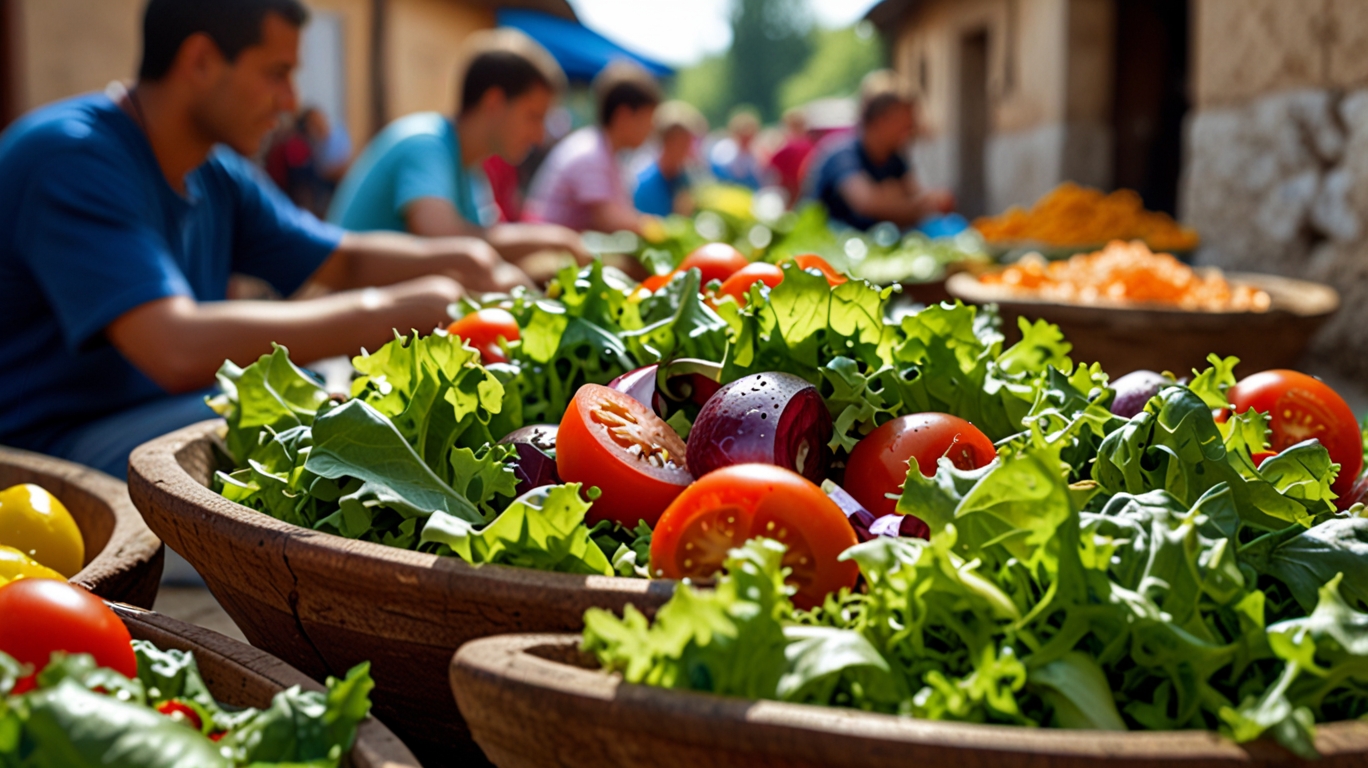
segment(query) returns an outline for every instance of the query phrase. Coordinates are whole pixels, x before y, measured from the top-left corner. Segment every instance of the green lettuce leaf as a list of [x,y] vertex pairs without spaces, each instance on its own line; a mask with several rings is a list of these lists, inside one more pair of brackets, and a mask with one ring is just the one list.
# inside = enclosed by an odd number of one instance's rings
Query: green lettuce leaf
[[269,440],[270,436],[295,427],[310,425],[316,412],[329,398],[327,391],[311,377],[291,362],[286,348],[275,344],[273,352],[243,370],[229,361],[217,373],[221,394],[211,399],[210,404],[229,424],[227,447],[237,462],[242,465],[253,459]]
[[615,575],[616,571],[603,551],[593,540],[583,521],[591,505],[580,496],[580,484],[568,484],[534,489],[516,500],[490,524],[479,530],[465,520],[442,512],[435,513],[424,526],[420,544],[440,554],[453,554],[472,564],[496,563],[549,571],[585,574]]

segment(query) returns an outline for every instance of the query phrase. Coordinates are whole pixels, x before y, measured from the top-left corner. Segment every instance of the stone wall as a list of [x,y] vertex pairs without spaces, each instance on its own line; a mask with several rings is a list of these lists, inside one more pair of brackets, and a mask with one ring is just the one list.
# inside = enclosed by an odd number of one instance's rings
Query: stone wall
[[1029,205],[1066,178],[1103,187],[1111,182],[1111,146],[1112,62],[1115,18],[1112,0],[939,0],[923,3],[894,33],[893,63],[921,90],[923,135],[912,152],[922,182],[957,189],[961,183],[959,164],[961,45],[967,35],[986,31],[989,45],[988,78],[989,118],[985,165],[986,207],[993,213],[1012,205]]
[[1199,108],[1189,119],[1187,157],[1182,196],[1182,218],[1201,232],[1204,242],[1197,263],[1317,280],[1337,287],[1343,307],[1314,341],[1312,353],[1359,381],[1368,380],[1368,60],[1359,53],[1368,34],[1368,4],[1355,0],[1308,0],[1291,4],[1279,0],[1199,0],[1196,7],[1194,88]]

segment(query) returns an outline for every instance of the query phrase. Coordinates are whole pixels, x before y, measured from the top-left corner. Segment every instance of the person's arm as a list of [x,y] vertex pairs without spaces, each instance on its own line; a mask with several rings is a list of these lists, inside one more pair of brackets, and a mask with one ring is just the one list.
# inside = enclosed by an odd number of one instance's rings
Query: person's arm
[[455,207],[447,200],[436,198],[421,198],[410,203],[405,211],[407,229],[412,234],[422,237],[444,237],[461,236],[482,238],[497,250],[504,258],[516,262],[535,252],[549,250],[570,252],[580,264],[587,264],[591,257],[578,234],[567,228],[552,224],[527,224],[521,223],[501,224],[485,229],[470,223],[460,216]]
[[234,301],[199,303],[187,296],[173,296],[145,303],[122,314],[105,328],[105,337],[133,365],[169,393],[190,392],[210,386],[225,359],[244,366],[270,351],[273,342],[287,347],[295,360],[311,361],[339,355],[355,354],[362,347],[374,349],[393,339],[395,331],[428,331],[448,321],[447,305],[461,297],[461,286],[446,277],[426,277],[383,288],[370,288],[307,301],[291,302]]
[[883,221],[889,221],[901,227],[915,225],[927,216],[939,212],[944,201],[938,193],[924,193],[913,196],[907,187],[900,183],[886,184],[877,184],[865,173],[853,173],[842,180],[838,186],[840,193],[852,210],[868,218]]
[[638,211],[615,200],[604,200],[590,205],[591,228],[596,231],[610,233],[625,231],[641,234],[643,226],[643,217]]
[[469,291],[505,291],[520,285],[532,287],[532,282],[520,269],[504,261],[489,244],[480,239],[467,237],[419,238],[404,234],[376,232],[372,233],[347,233],[337,249],[313,276],[313,282],[331,290],[342,290],[372,286],[383,286],[427,275],[441,275],[454,279]]

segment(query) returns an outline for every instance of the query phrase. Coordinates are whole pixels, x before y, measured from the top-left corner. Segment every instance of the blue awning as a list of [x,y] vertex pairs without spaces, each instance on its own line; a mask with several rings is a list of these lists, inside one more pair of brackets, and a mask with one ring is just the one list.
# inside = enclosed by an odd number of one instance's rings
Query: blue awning
[[551,53],[571,80],[589,81],[613,60],[628,59],[640,65],[657,78],[668,77],[674,74],[673,68],[624,48],[580,24],[538,11],[521,9],[501,9],[496,13],[499,26],[516,28],[534,39]]

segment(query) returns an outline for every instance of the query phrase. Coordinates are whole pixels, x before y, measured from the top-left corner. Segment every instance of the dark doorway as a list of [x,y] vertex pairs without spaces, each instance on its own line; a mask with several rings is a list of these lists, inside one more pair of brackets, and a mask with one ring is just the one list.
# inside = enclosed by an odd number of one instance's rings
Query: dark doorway
[[17,54],[16,3],[12,0],[0,0],[0,130],[15,117],[18,110],[17,77]]
[[1189,108],[1189,0],[1117,0],[1116,82],[1113,126],[1115,140],[1114,175],[1116,187],[1137,190],[1149,209],[1176,213],[1183,156],[1183,120]]
[[987,30],[967,34],[961,41],[960,69],[959,140],[959,188],[957,192],[959,212],[970,218],[987,213],[986,168],[986,142],[989,130],[988,87],[988,70],[989,40]]

